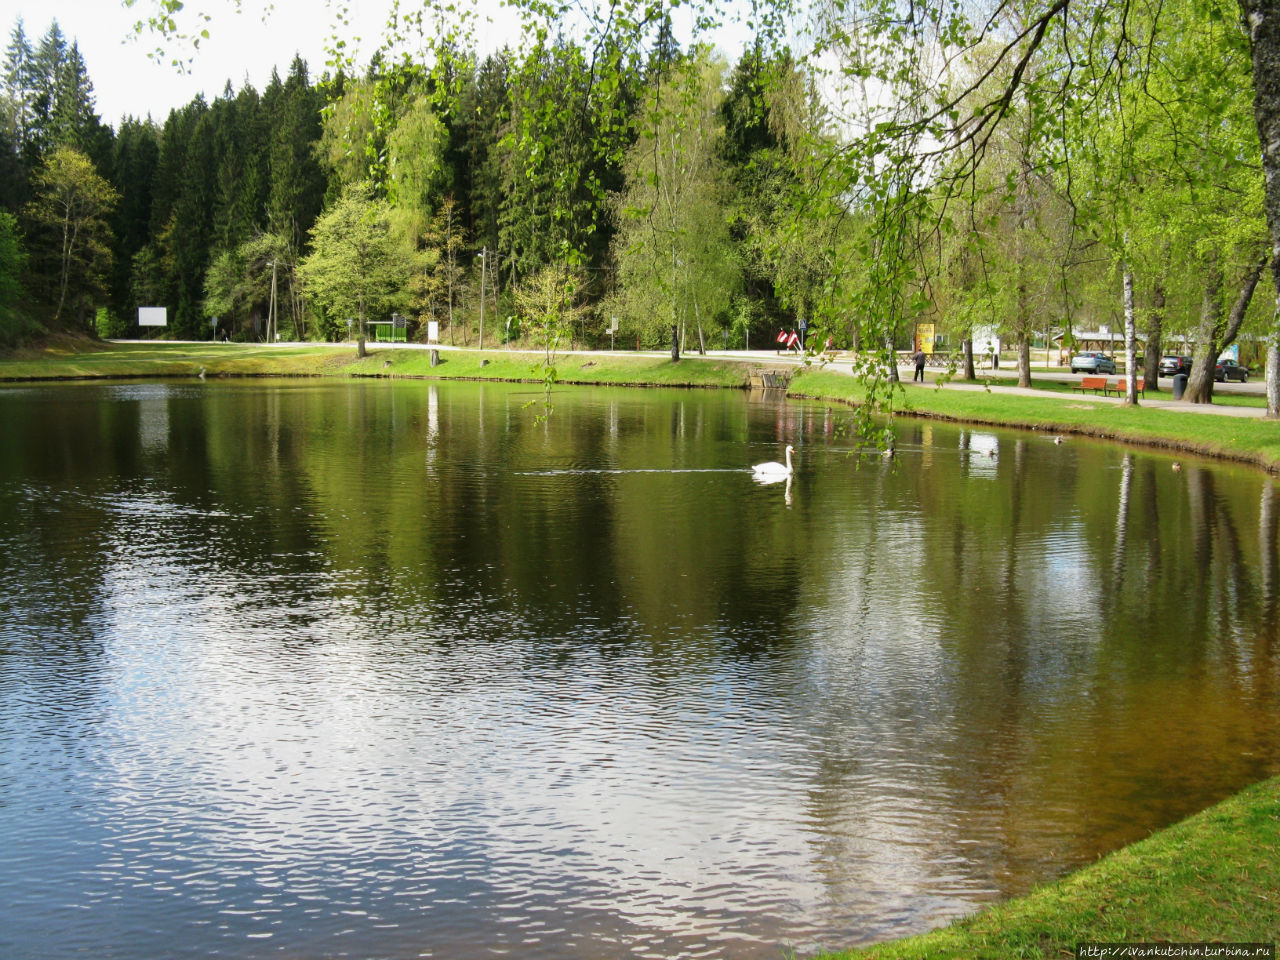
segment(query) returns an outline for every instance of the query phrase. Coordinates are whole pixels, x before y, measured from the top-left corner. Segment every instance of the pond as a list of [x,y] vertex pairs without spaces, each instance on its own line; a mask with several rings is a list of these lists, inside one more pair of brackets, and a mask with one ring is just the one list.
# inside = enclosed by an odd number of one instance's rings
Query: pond
[[[0,391],[0,954],[8,958],[264,957],[779,958],[918,932],[1062,874],[1280,769],[1280,491],[1267,475],[1086,441],[900,420],[897,458],[857,457],[841,410],[728,391],[557,390],[549,420],[531,386],[294,380],[13,386]],[[781,458],[783,443],[797,447],[791,483],[754,484],[749,464]]]

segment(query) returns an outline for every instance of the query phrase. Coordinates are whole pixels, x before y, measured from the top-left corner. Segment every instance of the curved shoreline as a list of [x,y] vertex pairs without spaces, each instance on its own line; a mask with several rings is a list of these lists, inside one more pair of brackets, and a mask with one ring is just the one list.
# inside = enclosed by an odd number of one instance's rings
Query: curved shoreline
[[[1076,943],[1091,941],[1275,941],[1280,933],[1280,786],[1280,776],[1248,788],[1221,803],[1028,894],[984,909],[974,916],[920,936],[827,956],[901,958],[1071,956]],[[104,346],[86,343],[0,356],[0,380],[17,383],[163,378],[230,377],[344,377],[546,383],[533,373],[543,355],[496,351],[449,351],[440,366],[432,367],[426,350],[388,350],[371,343],[369,356],[358,361],[351,346],[278,345],[264,346],[147,343]],[[1045,390],[1032,397],[996,386],[985,389],[939,389],[931,384],[924,388],[904,386],[895,414],[979,425],[1047,431],[1216,458],[1280,473],[1280,424],[1256,418],[1174,410],[1082,401],[1076,395]],[[676,365],[665,355],[559,354],[556,385],[747,388],[754,371],[785,366],[766,357],[745,359],[688,358]],[[799,372],[787,395],[814,401],[857,405],[862,387],[849,374],[811,368]]]
[[[199,376],[202,369],[211,377],[304,376],[439,379],[544,383],[545,356],[541,353],[439,347],[439,366],[430,365],[431,347],[369,343],[367,357],[357,360],[352,344],[226,344],[149,341],[105,344],[73,340],[42,349],[0,354],[0,381],[18,382]],[[1111,399],[1040,389],[1028,391],[999,385],[954,383],[903,386],[896,396],[894,414],[986,426],[1010,427],[1138,445],[1155,450],[1188,454],[1252,466],[1280,474],[1280,424],[1260,418],[1264,410],[1217,406],[1192,406],[1153,396],[1131,408]],[[862,384],[846,371],[800,364],[795,359],[768,355],[687,356],[677,365],[668,355],[585,351],[557,353],[554,384],[745,389],[767,372],[791,378],[788,396],[855,406],[862,402]]]
[[970,916],[925,934],[822,956],[831,960],[965,960],[1022,957],[1056,958],[1073,957],[1080,943],[1275,943],[1280,929],[1280,776],[1250,786],[1217,804],[1105,856],[1094,863],[1020,897],[992,905]]

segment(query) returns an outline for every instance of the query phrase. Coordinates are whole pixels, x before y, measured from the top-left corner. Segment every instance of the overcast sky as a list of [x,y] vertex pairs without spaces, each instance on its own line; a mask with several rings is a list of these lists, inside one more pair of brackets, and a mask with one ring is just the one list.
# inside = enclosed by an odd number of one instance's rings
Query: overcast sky
[[[243,12],[235,14],[233,0],[188,0],[184,16],[196,10],[212,15],[209,39],[203,41],[186,74],[169,64],[174,54],[184,58],[190,47],[171,43],[168,58],[149,58],[159,41],[153,34],[130,39],[133,23],[154,7],[153,0],[140,0],[134,9],[125,8],[120,0],[2,0],[4,47],[19,17],[33,47],[55,19],[69,42],[76,39],[94,87],[98,112],[103,121],[117,127],[125,114],[164,121],[170,110],[185,104],[202,91],[209,100],[221,94],[228,80],[237,91],[247,80],[261,93],[275,67],[284,78],[295,53],[303,55],[313,81],[326,71],[327,48],[334,31],[332,14],[325,0],[274,0],[274,10],[263,19],[269,0],[243,0]],[[340,32],[363,65],[382,36],[391,0],[349,0],[354,20]],[[477,48],[484,53],[518,41],[517,18],[509,11],[502,11],[497,0],[470,0],[470,9],[493,10],[493,23],[482,21],[475,27]],[[741,44],[741,27],[722,32],[734,47]],[[179,24],[185,30],[198,31],[203,24],[193,18]]]
[[[324,72],[328,57],[325,46],[332,33],[332,18],[324,0],[275,0],[275,10],[263,21],[264,0],[244,0],[242,14],[234,14],[231,0],[189,0],[186,6],[213,14],[209,40],[203,41],[187,75],[179,72],[165,60],[148,58],[157,43],[155,36],[129,39],[132,24],[150,8],[150,0],[141,0],[134,10],[124,8],[119,0],[3,0],[5,48],[19,16],[33,47],[55,19],[69,40],[77,40],[95,90],[98,114],[115,127],[123,115],[150,116],[162,122],[170,110],[186,103],[202,91],[208,99],[220,95],[228,79],[236,90],[247,80],[261,92],[275,66],[284,78],[295,53],[303,55],[314,79]],[[359,63],[363,63],[381,35],[389,4],[384,0],[353,0],[354,22],[341,33],[351,43],[361,36]],[[505,40],[494,27],[480,27],[479,46],[498,48]],[[180,54],[188,48],[174,45],[171,53]]]

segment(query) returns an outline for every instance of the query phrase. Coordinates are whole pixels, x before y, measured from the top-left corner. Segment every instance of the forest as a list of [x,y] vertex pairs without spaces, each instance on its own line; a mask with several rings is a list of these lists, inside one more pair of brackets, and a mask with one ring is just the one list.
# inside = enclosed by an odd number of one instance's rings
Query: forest
[[[806,326],[810,344],[859,350],[874,380],[882,358],[916,343],[920,323],[932,325],[936,350],[956,355],[962,375],[973,376],[973,339],[998,334],[1028,382],[1033,349],[1047,362],[1102,330],[1120,333],[1119,351],[1154,384],[1161,353],[1195,354],[1190,399],[1212,400],[1212,362],[1234,344],[1247,364],[1265,361],[1277,338],[1275,239],[1268,223],[1269,188],[1260,136],[1270,92],[1256,90],[1262,19],[1273,0],[955,5],[868,0],[751,7],[749,40],[730,55],[672,27],[673,4],[614,3],[582,23],[569,23],[572,8],[527,2],[522,45],[481,56],[465,30],[420,31],[413,56],[387,48],[365,64],[327,65],[319,77],[299,58],[260,92],[249,86],[194,100],[163,119],[124,117],[113,127],[95,113],[93,83],[74,39],[55,22],[38,36],[16,21],[4,56],[0,122],[0,343],[14,345],[59,331],[97,337],[364,340],[373,323],[399,319],[409,339],[423,340],[433,320],[443,343],[554,349],[576,346],[773,348],[778,331]],[[160,331],[136,325],[139,306],[166,306],[169,324]],[[173,40],[163,0],[149,23]]]

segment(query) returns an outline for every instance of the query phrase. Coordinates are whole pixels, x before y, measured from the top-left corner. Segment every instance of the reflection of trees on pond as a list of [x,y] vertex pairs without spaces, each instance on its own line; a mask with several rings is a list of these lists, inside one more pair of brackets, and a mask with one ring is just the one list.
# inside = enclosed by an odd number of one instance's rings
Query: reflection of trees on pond
[[[224,647],[269,641],[280,655],[312,643],[389,677],[419,651],[487,653],[476,689],[585,656],[639,665],[648,680],[675,690],[742,668],[766,728],[806,731],[793,748],[806,783],[816,851],[833,886],[858,883],[861,868],[887,891],[953,881],[967,896],[1013,891],[1183,814],[1267,770],[1275,757],[1276,496],[1271,482],[1249,472],[1190,464],[1175,474],[1159,458],[1075,439],[1058,448],[1042,437],[901,423],[897,459],[851,459],[822,407],[746,402],[734,393],[566,391],[552,419],[539,423],[524,405],[539,389],[459,384],[298,382],[267,388],[239,383],[49,392],[35,415],[4,419],[0,439],[7,469],[48,491],[22,507],[29,522],[5,571],[76,582],[50,604],[95,631],[130,577],[198,584],[214,611]],[[745,466],[786,439],[799,448],[792,510],[774,490],[753,486]],[[63,556],[68,542],[114,544],[107,557]]]
[[[1198,466],[1176,475],[1159,459],[1081,440],[1056,448],[1040,438],[1009,436],[995,444],[962,430],[952,455],[937,441],[917,466],[911,448],[924,434],[907,426],[900,437],[898,467],[863,485],[857,497],[872,504],[865,514],[829,515],[826,531],[846,522],[858,532],[815,538],[811,548],[834,564],[830,588],[801,596],[805,608],[861,599],[839,640],[827,640],[855,662],[844,685],[833,684],[856,720],[831,719],[848,743],[832,750],[815,777],[814,805],[848,834],[848,856],[864,855],[875,834],[875,777],[885,752],[914,761],[912,800],[955,827],[914,857],[937,873],[946,871],[946,850],[983,849],[982,863],[1002,865],[966,882],[1011,893],[1065,864],[1081,863],[1221,796],[1202,774],[1209,768],[1240,784],[1264,774],[1276,761],[1265,740],[1278,731],[1266,708],[1238,705],[1239,683],[1274,671],[1271,649],[1243,656],[1223,644],[1230,634],[1210,621],[1232,608],[1242,624],[1262,621],[1251,599],[1265,566],[1251,560],[1259,546],[1243,541],[1241,519],[1256,514],[1256,474],[1246,473],[1204,498],[1202,477],[1183,483]],[[861,717],[868,699],[894,701],[896,722],[867,741]],[[1198,523],[1207,530],[1200,552],[1170,553],[1169,546]],[[1198,613],[1189,602],[1202,580],[1207,594]],[[892,581],[892,596],[876,595],[876,578]],[[1198,494],[1201,505],[1194,521],[1189,500]],[[866,551],[841,554],[848,541]],[[1158,786],[1166,778],[1179,786],[1174,792]]]

